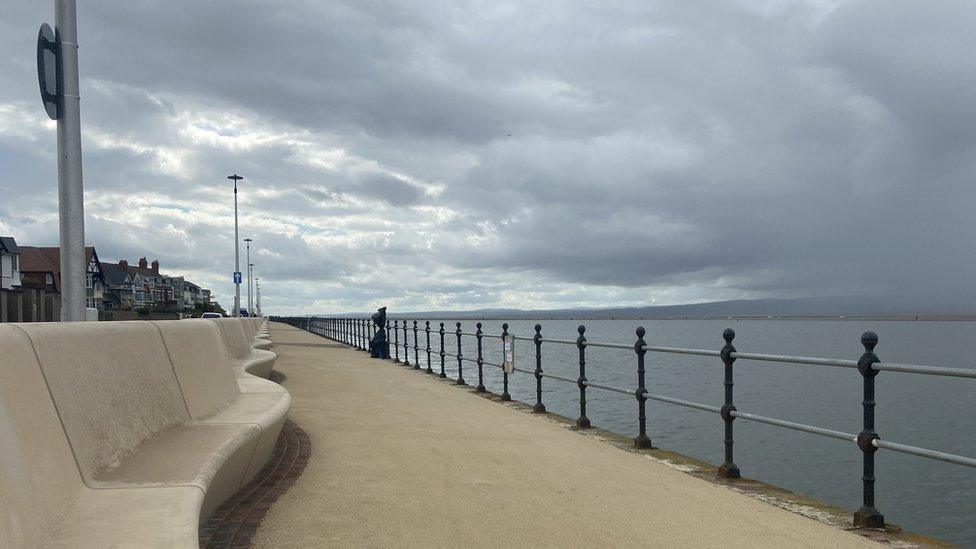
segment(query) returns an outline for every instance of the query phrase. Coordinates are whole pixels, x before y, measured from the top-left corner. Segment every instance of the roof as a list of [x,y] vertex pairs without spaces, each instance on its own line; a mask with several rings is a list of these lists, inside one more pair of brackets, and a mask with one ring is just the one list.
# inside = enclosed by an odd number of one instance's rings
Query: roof
[[[20,269],[25,278],[30,278],[30,273],[51,273],[54,281],[54,285],[56,289],[60,290],[61,285],[60,268],[60,247],[46,247],[20,246]],[[91,260],[94,249],[93,247],[86,247],[86,264]]]
[[120,265],[116,263],[102,263],[102,270],[105,280],[108,285],[115,286],[123,285],[129,275],[128,271]]
[[10,254],[16,254],[20,253],[20,249],[18,247],[14,238],[12,237],[0,237],[0,250],[4,251]]

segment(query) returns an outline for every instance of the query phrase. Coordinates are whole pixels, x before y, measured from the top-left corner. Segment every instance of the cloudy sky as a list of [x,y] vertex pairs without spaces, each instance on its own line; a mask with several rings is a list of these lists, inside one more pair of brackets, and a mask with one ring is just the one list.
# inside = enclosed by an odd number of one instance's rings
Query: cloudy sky
[[[87,239],[105,260],[159,258],[164,270],[213,288],[227,307],[232,302],[233,199],[228,174],[241,173],[242,238],[250,235],[267,313],[361,311],[384,305],[401,310],[651,305],[740,298],[839,295],[881,292],[972,294],[976,271],[976,55],[976,4],[963,0],[524,1],[228,0],[80,0],[79,23]],[[52,1],[4,0],[0,20],[0,234],[14,235],[20,244],[57,244],[55,132],[38,99],[34,46],[38,24],[54,20]]]

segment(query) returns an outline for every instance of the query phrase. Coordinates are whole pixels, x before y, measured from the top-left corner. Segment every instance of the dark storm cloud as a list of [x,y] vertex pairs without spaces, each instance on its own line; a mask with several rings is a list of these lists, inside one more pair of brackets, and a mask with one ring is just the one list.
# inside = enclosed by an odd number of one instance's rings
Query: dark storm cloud
[[[771,0],[766,2],[522,2],[402,3],[376,1],[114,2],[86,1],[79,11],[89,239],[105,258],[153,256],[228,295],[233,221],[227,173],[242,172],[242,232],[252,237],[268,303],[283,311],[364,309],[383,302],[399,309],[627,305],[727,298],[881,292],[968,294],[976,269],[971,205],[976,197],[976,60],[972,56],[976,6],[961,2]],[[53,132],[37,101],[32,45],[39,22],[52,18],[48,5],[9,1],[0,24],[0,229],[29,244],[56,238]]]

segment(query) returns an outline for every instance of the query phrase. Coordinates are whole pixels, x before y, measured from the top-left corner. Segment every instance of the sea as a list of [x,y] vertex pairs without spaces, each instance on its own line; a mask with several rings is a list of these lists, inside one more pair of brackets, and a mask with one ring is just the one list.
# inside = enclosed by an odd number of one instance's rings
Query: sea
[[[862,353],[861,334],[869,329],[880,336],[875,351],[883,362],[975,368],[976,321],[720,319],[591,319],[482,320],[484,360],[502,363],[502,324],[515,336],[533,337],[536,323],[542,326],[543,371],[572,379],[579,377],[578,347],[544,340],[549,339],[576,340],[581,324],[588,341],[634,345],[637,326],[644,326],[648,345],[721,350],[726,327],[735,330],[734,346],[741,352],[857,360]],[[735,421],[735,461],[744,475],[854,511],[861,506],[861,454],[855,444],[739,419]],[[889,523],[966,547],[976,547],[976,469],[882,450],[876,452],[876,505]],[[852,433],[861,431],[862,378],[856,369],[737,360],[734,367],[735,406],[740,411]],[[876,377],[876,430],[882,439],[976,458],[976,380],[884,371]],[[718,465],[723,461],[723,420],[716,414],[651,400],[647,402],[647,430],[655,446]],[[717,406],[723,403],[724,366],[719,358],[648,352],[646,356],[646,385],[651,393]],[[587,388],[587,414],[593,425],[630,437],[637,434],[637,404],[634,396]],[[636,356],[633,350],[593,347],[586,348],[586,376],[593,383],[636,389]],[[548,411],[574,418],[579,415],[579,391],[575,384],[543,379],[543,399]],[[455,319],[431,319],[432,368],[440,371],[438,327],[445,322],[445,352],[456,353]],[[535,379],[531,374],[511,373],[509,391],[514,400],[535,403]],[[515,367],[527,370],[535,369],[534,342],[515,340]],[[502,374],[498,368],[484,367],[486,389],[502,393]],[[477,358],[475,337],[463,336],[462,355]],[[477,384],[477,365],[463,362],[465,381]],[[457,360],[447,356],[444,369],[451,378],[457,377]],[[461,319],[463,332],[475,332],[477,320]],[[425,347],[424,319],[420,318],[419,346]],[[426,354],[421,352],[421,364],[426,367]]]

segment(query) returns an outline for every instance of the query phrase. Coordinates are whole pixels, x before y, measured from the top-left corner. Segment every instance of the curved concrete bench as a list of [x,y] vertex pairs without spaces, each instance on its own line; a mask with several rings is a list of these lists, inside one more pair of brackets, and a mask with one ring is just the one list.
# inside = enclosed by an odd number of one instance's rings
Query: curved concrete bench
[[267,460],[290,404],[290,396],[278,385],[249,376],[243,380],[236,377],[216,327],[207,321],[171,321],[154,323],[140,322],[0,325],[0,372],[4,379],[0,389],[0,547],[64,546],[69,547],[139,546],[144,547],[197,547],[198,523],[251,478]]
[[219,326],[233,365],[240,375],[247,373],[265,378],[269,377],[277,357],[275,353],[260,349],[254,348],[244,330],[244,319],[232,318],[214,318],[208,320],[214,322]]
[[263,323],[263,319],[255,317],[242,317],[241,320],[245,333],[254,348],[265,350],[269,350],[272,345],[269,334],[265,331],[262,331]]

